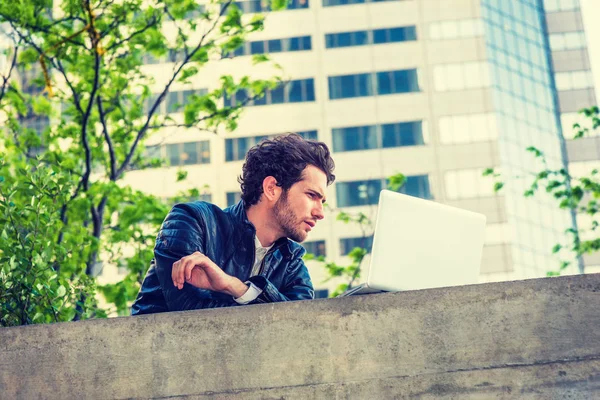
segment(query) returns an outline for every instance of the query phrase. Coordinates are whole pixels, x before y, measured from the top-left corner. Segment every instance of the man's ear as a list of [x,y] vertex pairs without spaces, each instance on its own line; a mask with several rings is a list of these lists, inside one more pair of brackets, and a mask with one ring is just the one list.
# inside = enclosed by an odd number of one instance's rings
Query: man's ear
[[267,176],[263,181],[263,194],[269,202],[276,202],[279,198],[281,196],[282,188],[277,185],[277,180],[272,176]]

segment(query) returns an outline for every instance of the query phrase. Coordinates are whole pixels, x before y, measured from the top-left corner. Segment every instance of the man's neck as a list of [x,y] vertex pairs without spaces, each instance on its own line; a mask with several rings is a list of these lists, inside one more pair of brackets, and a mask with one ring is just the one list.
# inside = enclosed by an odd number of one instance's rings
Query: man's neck
[[282,236],[278,229],[272,226],[273,216],[270,209],[269,209],[259,202],[259,203],[249,207],[246,212],[248,220],[252,223],[256,230],[256,235],[263,247],[269,247],[277,240],[282,237]]

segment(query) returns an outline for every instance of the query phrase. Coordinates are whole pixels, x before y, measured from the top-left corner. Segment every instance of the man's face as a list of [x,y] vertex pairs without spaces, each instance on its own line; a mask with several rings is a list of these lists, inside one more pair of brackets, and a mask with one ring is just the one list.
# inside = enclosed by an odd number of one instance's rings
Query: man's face
[[274,216],[281,230],[283,235],[297,242],[303,242],[307,237],[308,232],[315,226],[317,221],[324,218],[323,205],[325,202],[325,190],[327,186],[327,181],[326,174],[316,167],[309,165],[303,171],[303,179],[295,184],[286,192],[282,192],[273,209]]

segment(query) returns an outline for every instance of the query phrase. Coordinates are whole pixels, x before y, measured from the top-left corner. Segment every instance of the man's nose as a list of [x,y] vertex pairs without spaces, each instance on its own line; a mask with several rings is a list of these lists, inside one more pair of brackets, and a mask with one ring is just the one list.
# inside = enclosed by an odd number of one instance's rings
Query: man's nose
[[323,219],[324,217],[324,210],[323,205],[322,203],[318,203],[318,204],[313,210],[313,217],[319,220]]

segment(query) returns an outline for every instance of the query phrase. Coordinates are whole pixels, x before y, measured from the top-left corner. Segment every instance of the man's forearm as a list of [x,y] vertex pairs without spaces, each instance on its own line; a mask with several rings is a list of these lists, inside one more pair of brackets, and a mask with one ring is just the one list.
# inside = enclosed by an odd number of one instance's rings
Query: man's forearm
[[234,297],[234,298],[238,298],[242,296],[246,293],[249,288],[249,286],[237,278],[232,276],[231,281],[229,285],[224,291],[226,293]]

